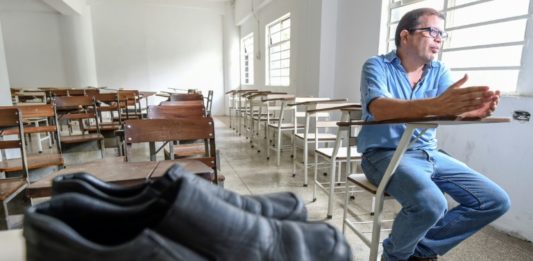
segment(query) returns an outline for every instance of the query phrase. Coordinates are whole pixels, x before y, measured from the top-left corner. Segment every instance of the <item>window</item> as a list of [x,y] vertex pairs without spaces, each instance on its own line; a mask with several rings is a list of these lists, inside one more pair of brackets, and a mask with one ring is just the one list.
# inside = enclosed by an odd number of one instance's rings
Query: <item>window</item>
[[390,0],[388,23],[388,39],[387,46],[389,51],[395,49],[394,38],[395,31],[400,18],[408,11],[422,7],[430,7],[442,12],[446,16],[445,27],[450,36],[444,41],[442,51],[438,56],[450,69],[453,77],[457,79],[467,72],[469,76],[469,85],[485,85],[496,86],[502,93],[511,94],[516,94],[517,83],[525,40],[526,25],[529,14],[529,0],[421,0]]
[[253,33],[252,33],[241,39],[241,85],[250,85],[254,84],[254,44]]
[[289,86],[290,82],[290,13],[283,16],[270,24],[266,26],[266,47],[267,51],[266,78],[266,85],[281,86]]

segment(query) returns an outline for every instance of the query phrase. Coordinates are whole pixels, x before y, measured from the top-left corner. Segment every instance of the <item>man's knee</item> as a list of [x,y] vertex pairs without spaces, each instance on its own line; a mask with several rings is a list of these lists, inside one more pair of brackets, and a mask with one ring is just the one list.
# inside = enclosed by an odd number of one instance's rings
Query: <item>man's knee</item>
[[440,191],[435,191],[425,190],[418,193],[413,204],[408,208],[418,216],[429,222],[435,222],[444,216],[447,210],[447,202],[444,196]]
[[491,199],[486,203],[482,207],[483,209],[491,211],[494,215],[498,217],[504,214],[510,209],[511,205],[511,201],[508,195],[505,191],[501,190],[496,193],[491,193]]

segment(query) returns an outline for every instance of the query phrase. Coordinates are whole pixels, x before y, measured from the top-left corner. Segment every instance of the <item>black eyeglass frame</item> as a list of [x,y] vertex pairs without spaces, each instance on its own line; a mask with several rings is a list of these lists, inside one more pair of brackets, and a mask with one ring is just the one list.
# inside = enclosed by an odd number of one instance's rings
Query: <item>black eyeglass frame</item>
[[426,31],[428,32],[430,37],[435,38],[439,37],[444,40],[448,38],[448,33],[444,31],[442,31],[434,27],[424,27],[422,28],[414,28],[406,29],[411,33],[412,33],[416,31]]

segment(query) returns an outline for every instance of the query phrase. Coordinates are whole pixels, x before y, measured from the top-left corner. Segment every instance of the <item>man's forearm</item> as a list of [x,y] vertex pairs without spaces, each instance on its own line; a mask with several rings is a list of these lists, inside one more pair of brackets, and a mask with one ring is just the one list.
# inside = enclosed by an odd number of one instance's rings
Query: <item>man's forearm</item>
[[373,116],[375,120],[385,120],[399,118],[408,118],[423,117],[431,115],[438,115],[438,111],[435,107],[433,99],[404,100],[386,98],[378,98],[370,103],[369,109]]

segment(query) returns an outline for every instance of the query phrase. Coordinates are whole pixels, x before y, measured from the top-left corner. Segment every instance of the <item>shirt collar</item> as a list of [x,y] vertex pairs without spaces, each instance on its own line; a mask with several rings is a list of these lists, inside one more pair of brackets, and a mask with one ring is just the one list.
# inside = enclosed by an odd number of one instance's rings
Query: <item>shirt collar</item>
[[[385,62],[400,65],[401,63],[399,58],[396,53],[396,50],[392,50],[392,51],[386,54],[385,53],[384,59],[385,57]],[[433,60],[427,63],[427,67],[429,67],[431,68],[436,66],[437,62],[436,60]]]

